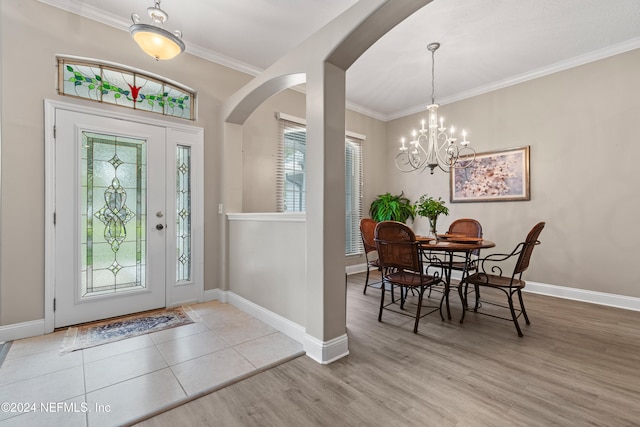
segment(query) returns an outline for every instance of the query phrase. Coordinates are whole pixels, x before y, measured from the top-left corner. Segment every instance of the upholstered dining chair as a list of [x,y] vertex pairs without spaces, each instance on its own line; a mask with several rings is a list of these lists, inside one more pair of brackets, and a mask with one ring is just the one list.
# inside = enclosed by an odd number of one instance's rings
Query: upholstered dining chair
[[369,286],[381,285],[381,281],[379,281],[369,284],[370,270],[372,268],[382,271],[377,256],[375,256],[371,253],[377,251],[375,243],[375,229],[377,222],[370,218],[363,218],[360,222],[360,230],[367,266],[364,290],[362,294],[366,294],[367,288]]
[[[417,291],[418,300],[416,305],[415,320],[413,332],[417,333],[420,318],[440,309],[442,302],[437,306],[424,306],[433,310],[421,314],[423,306],[423,298],[425,290],[442,281],[441,272],[436,271],[431,274],[426,274],[424,259],[414,233],[410,228],[401,222],[391,221],[384,221],[377,224],[375,231],[375,240],[379,262],[383,272],[383,282],[378,320],[382,322],[382,314],[385,309],[409,316],[413,315],[403,310],[405,303],[408,298],[408,290]],[[385,290],[387,284],[400,287],[400,310],[394,310],[391,306],[397,306],[394,301],[385,305]]]
[[[478,262],[478,271],[464,278],[459,287],[469,284],[476,288],[476,299],[474,311],[513,322],[520,337],[524,336],[517,320],[522,314],[528,326],[530,322],[525,308],[521,290],[525,288],[526,283],[522,278],[522,274],[528,269],[533,249],[540,244],[538,238],[546,223],[541,221],[530,230],[525,240],[517,245],[510,254],[492,254],[482,258]],[[480,302],[478,288],[480,287],[492,288],[502,291],[507,297],[508,307],[511,314],[511,319],[487,313],[478,312]],[[502,271],[514,258],[516,261],[511,274]],[[513,300],[514,294],[518,297],[520,308],[516,310]],[[464,321],[465,311],[464,309],[459,323]],[[499,304],[491,304],[499,306]]]

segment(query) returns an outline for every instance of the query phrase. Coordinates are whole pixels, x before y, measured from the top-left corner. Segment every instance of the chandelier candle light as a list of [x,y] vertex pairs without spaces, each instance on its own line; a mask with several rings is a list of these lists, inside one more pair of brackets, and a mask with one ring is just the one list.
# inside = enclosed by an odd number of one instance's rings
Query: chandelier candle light
[[182,34],[178,29],[172,33],[163,28],[163,24],[168,18],[168,14],[160,8],[160,0],[155,0],[155,6],[147,8],[147,12],[151,20],[151,24],[144,24],[140,23],[140,16],[134,13],[131,16],[133,23],[129,28],[130,33],[143,51],[157,60],[166,60],[171,59],[183,52],[185,48],[182,38]]
[[428,127],[425,129],[425,120],[423,120],[421,129],[412,131],[412,139],[407,147],[404,136],[401,140],[400,152],[396,157],[396,167],[403,172],[423,172],[428,167],[432,175],[436,166],[445,172],[449,172],[452,168],[467,168],[474,162],[476,152],[469,146],[469,142],[466,137],[466,131],[462,130],[462,141],[458,142],[455,136],[455,130],[453,126],[449,129],[444,127],[444,117],[437,118],[439,105],[435,103],[435,57],[435,51],[440,47],[440,43],[432,43],[427,46],[432,55],[432,85],[431,104],[427,106],[429,117]]

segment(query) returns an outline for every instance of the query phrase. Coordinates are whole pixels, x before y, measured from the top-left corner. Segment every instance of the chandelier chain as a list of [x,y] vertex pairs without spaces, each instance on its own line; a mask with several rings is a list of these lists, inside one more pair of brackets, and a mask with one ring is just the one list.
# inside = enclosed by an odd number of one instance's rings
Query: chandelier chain
[[455,134],[454,126],[447,128],[444,124],[444,117],[438,117],[439,105],[435,103],[435,51],[440,47],[440,43],[435,42],[429,44],[427,48],[431,53],[431,104],[427,106],[427,120],[422,120],[421,128],[412,130],[412,137],[407,146],[405,138],[401,138],[400,152],[395,157],[396,167],[403,172],[422,172],[429,168],[431,175],[437,167],[446,173],[454,169],[468,168],[475,162],[475,150],[469,146],[470,141],[466,139],[466,131],[462,130],[462,137],[461,141]]
[[431,95],[431,104],[435,104],[435,49],[431,50],[432,60],[432,64],[431,77],[432,75],[431,84],[432,88]]

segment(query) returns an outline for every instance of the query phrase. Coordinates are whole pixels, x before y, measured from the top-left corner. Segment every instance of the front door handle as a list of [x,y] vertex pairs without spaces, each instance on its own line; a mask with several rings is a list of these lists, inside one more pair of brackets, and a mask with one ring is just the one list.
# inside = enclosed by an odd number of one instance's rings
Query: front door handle
[[162,230],[164,229],[164,225],[162,224],[157,224],[156,227],[157,230]]

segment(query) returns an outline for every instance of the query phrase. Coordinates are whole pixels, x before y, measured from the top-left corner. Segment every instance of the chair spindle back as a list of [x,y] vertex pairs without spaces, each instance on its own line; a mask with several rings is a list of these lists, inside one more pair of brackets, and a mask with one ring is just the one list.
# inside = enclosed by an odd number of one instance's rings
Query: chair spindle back
[[528,234],[526,240],[522,243],[523,247],[522,249],[515,267],[514,274],[520,274],[526,270],[527,270],[534,247],[540,244],[538,238],[545,225],[545,222],[540,222],[534,226]]
[[388,267],[417,272],[421,272],[421,264],[418,245],[413,231],[403,223],[394,221],[384,221],[377,224],[375,231],[375,240],[380,264],[384,267]]

